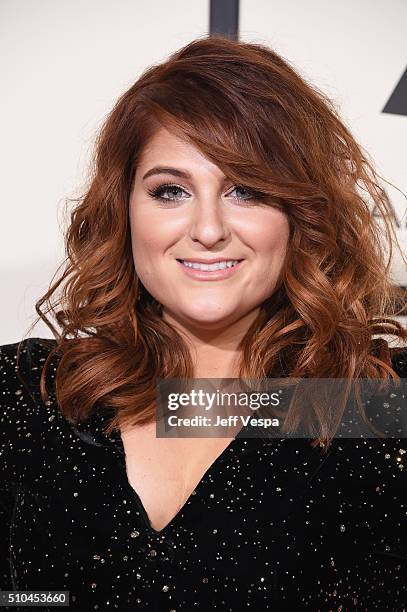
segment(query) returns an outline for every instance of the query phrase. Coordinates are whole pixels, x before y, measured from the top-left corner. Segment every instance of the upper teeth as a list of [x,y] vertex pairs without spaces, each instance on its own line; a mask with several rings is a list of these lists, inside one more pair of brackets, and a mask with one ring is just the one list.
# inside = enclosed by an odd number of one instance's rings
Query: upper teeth
[[229,268],[239,263],[239,260],[235,260],[218,262],[212,264],[208,264],[196,263],[182,260],[182,262],[185,266],[197,269],[209,271],[218,270],[222,269]]

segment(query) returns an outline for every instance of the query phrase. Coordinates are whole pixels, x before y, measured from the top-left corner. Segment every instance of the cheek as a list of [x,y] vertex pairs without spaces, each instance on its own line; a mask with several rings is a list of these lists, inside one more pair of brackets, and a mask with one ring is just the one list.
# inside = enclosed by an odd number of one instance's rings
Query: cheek
[[143,205],[130,210],[130,225],[133,253],[134,257],[138,259],[141,257],[149,258],[162,247],[163,239],[163,232],[159,231],[160,225],[145,211]]
[[271,250],[276,250],[283,256],[285,256],[288,246],[290,234],[290,228],[288,220],[284,217],[276,226],[273,231],[270,235],[269,240]]
[[165,208],[157,208],[149,202],[141,198],[136,202],[131,202],[129,213],[130,226],[133,243],[137,241],[151,246],[157,248],[165,249],[167,245],[177,239],[185,233],[185,214],[180,213],[175,210],[165,210]]
[[253,248],[257,255],[263,255],[267,257],[278,254],[284,257],[288,245],[290,230],[288,217],[283,213],[277,210],[269,210],[262,216],[257,219],[253,219],[253,222],[247,221],[244,233],[248,242]]

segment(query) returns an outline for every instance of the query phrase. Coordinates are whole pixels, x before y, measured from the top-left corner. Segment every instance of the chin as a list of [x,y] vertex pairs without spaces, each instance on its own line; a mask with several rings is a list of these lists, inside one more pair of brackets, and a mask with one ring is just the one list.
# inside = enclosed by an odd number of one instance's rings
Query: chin
[[222,309],[212,309],[214,310],[198,311],[183,311],[179,316],[196,325],[211,326],[214,328],[219,327],[225,324],[229,324],[239,317],[236,310],[232,310],[226,311]]

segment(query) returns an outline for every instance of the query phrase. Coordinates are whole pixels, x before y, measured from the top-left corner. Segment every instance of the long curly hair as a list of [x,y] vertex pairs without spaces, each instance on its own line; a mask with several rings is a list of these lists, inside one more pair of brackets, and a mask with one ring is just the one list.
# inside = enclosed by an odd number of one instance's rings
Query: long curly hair
[[[74,200],[65,237],[66,258],[58,278],[53,277],[47,292],[36,302],[37,320],[43,319],[55,337],[41,376],[41,396],[48,399],[44,374],[54,354],[59,356],[55,380],[55,393],[65,418],[75,423],[86,418],[103,405],[114,409],[106,431],[132,424],[142,424],[155,420],[157,378],[194,378],[190,353],[181,336],[161,317],[162,307],[140,282],[134,266],[129,221],[129,199],[135,171],[142,150],[158,128],[163,126],[195,146],[233,181],[282,206],[289,220],[290,234],[287,253],[275,291],[261,306],[260,311],[241,343],[240,377],[251,379],[280,376],[314,378],[398,378],[390,363],[388,343],[372,337],[386,333],[407,341],[407,328],[391,317],[406,313],[406,294],[392,283],[389,273],[394,244],[398,244],[388,200],[372,161],[345,126],[333,101],[301,77],[291,64],[266,45],[237,41],[219,36],[198,38],[171,55],[166,61],[149,67],[117,101],[97,135],[86,192]],[[321,412],[312,445],[329,446],[325,416]]]

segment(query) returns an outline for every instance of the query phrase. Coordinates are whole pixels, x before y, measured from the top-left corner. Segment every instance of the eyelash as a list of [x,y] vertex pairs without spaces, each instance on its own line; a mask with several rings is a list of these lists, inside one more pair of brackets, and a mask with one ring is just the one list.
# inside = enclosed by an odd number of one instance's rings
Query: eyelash
[[[148,191],[149,195],[153,198],[162,202],[169,203],[176,203],[178,199],[169,198],[165,198],[160,195],[170,188],[174,187],[182,191],[186,192],[183,188],[176,184],[170,183],[166,183]],[[246,191],[251,196],[248,198],[234,198],[243,202],[249,202],[261,199],[261,194],[257,194],[247,189],[240,185],[235,185],[233,189],[242,189]]]

